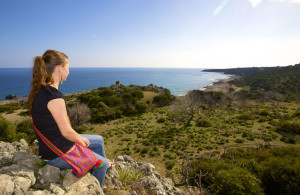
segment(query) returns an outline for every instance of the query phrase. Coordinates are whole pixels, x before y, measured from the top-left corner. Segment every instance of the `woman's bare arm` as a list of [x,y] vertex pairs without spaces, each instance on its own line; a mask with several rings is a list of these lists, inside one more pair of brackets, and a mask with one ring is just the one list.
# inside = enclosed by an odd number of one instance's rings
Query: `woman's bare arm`
[[72,127],[69,121],[68,115],[67,114],[65,100],[61,98],[55,98],[57,99],[50,100],[47,105],[48,108],[57,124],[62,135],[67,139],[73,142],[75,142],[87,147],[89,146],[89,142],[87,138],[80,136]]

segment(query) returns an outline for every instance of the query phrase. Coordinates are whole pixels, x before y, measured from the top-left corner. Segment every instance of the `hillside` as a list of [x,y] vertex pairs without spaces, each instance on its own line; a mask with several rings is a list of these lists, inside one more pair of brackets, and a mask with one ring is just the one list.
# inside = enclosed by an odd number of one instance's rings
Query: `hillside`
[[217,70],[210,69],[205,71],[223,72],[227,74],[236,74],[242,76],[242,78],[232,81],[230,83],[239,87],[244,88],[249,87],[250,91],[273,92],[288,96],[292,99],[300,95],[300,64],[295,64],[297,65],[282,67],[258,68],[247,68],[225,69],[215,69]]
[[[261,194],[265,192],[274,192],[272,186],[277,186],[278,182],[286,184],[279,187],[284,194],[290,190],[296,190],[292,186],[299,185],[293,175],[299,175],[296,168],[299,165],[292,163],[299,159],[300,105],[296,102],[262,102],[245,98],[239,98],[234,91],[229,93],[193,90],[185,96],[175,97],[170,94],[167,89],[160,89],[154,86],[143,87],[139,86],[124,86],[118,83],[109,87],[100,87],[86,93],[65,95],[66,100],[71,110],[70,118],[74,129],[80,133],[103,135],[105,142],[105,149],[108,158],[113,159],[120,155],[129,155],[141,162],[148,162],[153,164],[162,177],[171,177],[177,186],[194,186],[207,189],[213,193],[222,186],[223,192],[231,190],[232,194],[244,193],[249,190],[254,194]],[[2,118],[0,116],[0,126],[5,127],[9,130],[9,134],[1,134],[0,138],[12,139],[16,140],[22,138],[32,142],[34,140],[32,123],[27,111],[20,112],[21,106],[13,104],[0,107]],[[23,122],[15,122],[13,116],[18,114],[27,117]],[[274,181],[272,174],[279,175]],[[278,174],[278,170],[283,170],[287,172]],[[279,165],[273,169],[273,163]],[[203,182],[203,186],[199,185],[199,180]],[[289,169],[286,168],[285,164],[289,164]],[[286,157],[287,151],[292,151]],[[88,119],[82,116],[90,116]],[[79,103],[83,107],[78,107]]]

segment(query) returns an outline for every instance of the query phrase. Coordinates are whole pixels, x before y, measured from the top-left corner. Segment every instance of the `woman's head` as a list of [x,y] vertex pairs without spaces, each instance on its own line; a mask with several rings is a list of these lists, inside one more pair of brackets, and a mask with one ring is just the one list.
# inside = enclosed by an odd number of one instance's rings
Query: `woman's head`
[[34,59],[34,64],[32,70],[32,75],[31,90],[28,97],[27,103],[25,104],[25,108],[29,108],[29,110],[32,106],[33,101],[37,93],[43,88],[47,85],[52,84],[56,81],[57,82],[61,80],[65,81],[69,73],[69,63],[67,55],[61,52],[54,50],[48,50],[41,56],[36,56]]

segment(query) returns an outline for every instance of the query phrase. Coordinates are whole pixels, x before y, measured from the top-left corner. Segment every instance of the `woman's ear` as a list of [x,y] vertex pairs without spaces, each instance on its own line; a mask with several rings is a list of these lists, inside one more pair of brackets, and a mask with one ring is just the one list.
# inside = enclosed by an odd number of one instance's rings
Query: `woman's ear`
[[57,65],[58,72],[62,72],[62,65]]

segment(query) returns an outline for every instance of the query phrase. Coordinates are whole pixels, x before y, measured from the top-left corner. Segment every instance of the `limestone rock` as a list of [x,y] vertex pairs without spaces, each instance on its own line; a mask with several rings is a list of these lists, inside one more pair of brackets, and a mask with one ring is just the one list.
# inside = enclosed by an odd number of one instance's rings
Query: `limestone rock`
[[101,189],[99,181],[90,173],[88,173],[84,176],[80,178],[77,178],[73,175],[72,174],[70,169],[64,177],[66,177],[65,178],[62,184],[63,188],[67,191],[66,195],[83,195],[91,194],[104,195],[103,190]]
[[109,169],[106,173],[104,184],[104,188],[108,188],[108,186],[111,188],[116,189],[120,189],[122,188],[122,184],[119,180],[119,175],[117,170],[114,166],[113,168]]
[[13,158],[12,161],[14,164],[18,164],[18,165],[27,167],[31,169],[34,169],[36,165],[35,164],[36,162],[39,163],[43,161],[37,157],[29,153],[21,152],[16,152],[13,154]]
[[65,192],[61,187],[60,185],[53,183],[49,185],[51,186],[49,187],[50,191],[56,195],[63,195]]
[[58,183],[60,181],[61,175],[60,177],[61,172],[59,168],[49,165],[47,165],[40,169],[39,168],[38,175],[38,180],[43,187],[49,187],[51,183]]
[[144,193],[149,194],[153,194],[162,195],[166,194],[166,190],[165,192],[164,187],[161,183],[158,178],[153,175],[151,176],[147,176],[140,179],[136,182],[133,188],[138,194],[142,194]]
[[122,156],[117,156],[115,159],[115,161],[124,161],[124,157]]
[[14,182],[12,181],[13,177],[10,176],[5,174],[0,174],[0,194],[3,195],[8,195],[13,194],[14,190]]
[[25,194],[26,194],[27,190],[30,188],[31,184],[31,180],[27,178],[23,177],[22,177],[17,176],[13,178],[15,188],[14,189],[14,195]]
[[130,162],[135,162],[130,156],[126,155],[123,156],[125,157],[123,157],[125,161]]
[[5,174],[12,176],[16,176],[23,177],[30,179],[32,186],[35,183],[36,179],[34,175],[34,171],[26,167],[21,166],[16,164],[13,164],[13,165],[5,167],[3,167],[0,169],[0,173]]

